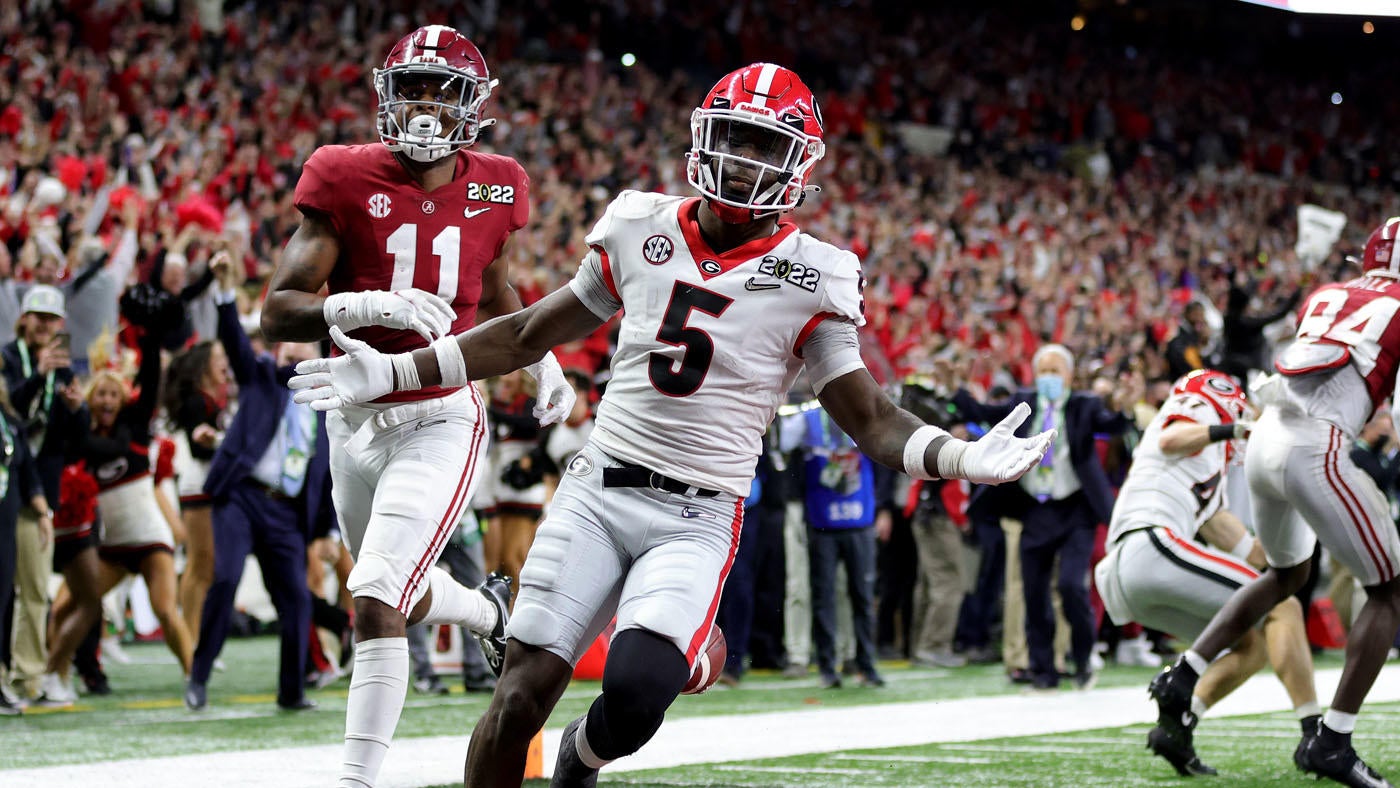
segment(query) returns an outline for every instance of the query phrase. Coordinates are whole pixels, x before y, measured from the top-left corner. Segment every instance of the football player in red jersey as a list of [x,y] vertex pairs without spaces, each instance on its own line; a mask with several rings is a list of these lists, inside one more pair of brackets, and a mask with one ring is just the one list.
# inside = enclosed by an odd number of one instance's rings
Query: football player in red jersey
[[521,786],[529,744],[568,685],[573,665],[616,613],[600,697],[564,730],[552,786],[592,786],[602,765],[638,750],[653,736],[703,654],[724,581],[734,556],[762,435],[799,372],[805,367],[824,407],[871,458],[920,478],[956,478],[996,484],[1018,478],[1042,458],[1055,432],[1015,437],[1030,411],[1024,404],[975,443],[960,441],[893,405],[861,362],[857,328],[864,320],[858,257],[799,231],[781,216],[797,207],[812,169],[824,152],[821,121],[812,93],[791,70],[760,62],[725,75],[693,113],[689,177],[700,197],[622,191],[585,239],[590,248],[572,283],[517,314],[493,321],[456,339],[460,353],[423,351],[386,356],[332,328],[332,336],[349,354],[299,366],[295,399],[325,411],[445,381],[455,385],[519,368],[561,342],[585,336],[622,309],[623,321],[609,385],[587,444],[571,459],[522,571],[503,673],[490,706],[472,734],[465,776],[467,786]]
[[[262,332],[273,341],[318,341],[333,327],[388,353],[445,343],[477,321],[517,311],[523,306],[508,281],[502,249],[510,234],[524,225],[529,215],[529,179],[514,159],[467,150],[491,121],[480,116],[494,84],[479,49],[452,28],[430,24],[401,39],[375,74],[380,144],[320,147],[305,163],[294,198],[304,217],[271,281],[262,316]],[[355,597],[356,654],[346,716],[345,760],[339,786],[373,786],[402,708],[410,672],[405,623],[461,624],[477,632],[492,668],[499,672],[504,655],[509,579],[490,577],[479,592],[462,587],[434,564],[470,501],[488,438],[483,407],[474,388],[439,386],[386,396],[328,418],[334,500],[341,528],[357,562],[347,584]],[[573,394],[551,354],[529,370],[540,386],[536,416],[546,424],[563,419],[572,409]]]
[[1361,278],[1322,285],[1309,295],[1299,313],[1295,339],[1275,361],[1278,372],[1256,387],[1256,398],[1266,406],[1252,433],[1244,462],[1259,539],[1269,566],[1257,580],[1237,590],[1179,661],[1154,679],[1149,689],[1159,706],[1159,726],[1175,739],[1188,742],[1197,719],[1190,706],[1193,688],[1205,668],[1275,605],[1295,593],[1309,578],[1312,554],[1318,541],[1362,583],[1367,597],[1348,638],[1345,663],[1332,703],[1313,732],[1306,729],[1293,755],[1297,768],[1355,787],[1386,788],[1392,784],[1358,757],[1350,741],[1360,708],[1386,660],[1400,622],[1400,538],[1391,519],[1389,501],[1370,476],[1351,461],[1349,451],[1362,428],[1389,398],[1393,420],[1398,414],[1394,396],[1400,364],[1400,255],[1396,255],[1400,218],[1395,216],[1373,231],[1364,247]]

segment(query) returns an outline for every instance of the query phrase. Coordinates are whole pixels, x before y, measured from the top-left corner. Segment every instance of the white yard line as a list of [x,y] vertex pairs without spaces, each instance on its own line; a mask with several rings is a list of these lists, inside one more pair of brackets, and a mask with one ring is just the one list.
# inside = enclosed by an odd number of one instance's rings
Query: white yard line
[[[1155,719],[1155,707],[1148,701],[1143,686],[1039,695],[1014,695],[751,714],[670,719],[644,750],[609,767],[608,771],[632,771],[720,761],[747,761],[803,754],[1049,734],[1150,723]],[[0,771],[0,782],[8,788],[176,788],[206,784],[215,775],[217,784],[229,788],[300,788],[334,783],[341,755],[339,744],[260,750],[250,750]],[[388,756],[381,783],[385,788],[417,788],[460,781],[467,738],[446,736],[396,740]],[[1254,677],[1207,715],[1202,732],[1214,717],[1287,711],[1287,697],[1273,675]],[[1383,670],[1368,700],[1376,702],[1400,700],[1400,670]],[[1332,695],[1341,670],[1329,669],[1317,672],[1318,696],[1325,701]],[[546,729],[544,736],[545,772],[551,772],[561,729]],[[1364,709],[1360,723],[1362,737],[1369,735]],[[1293,735],[1288,722],[1280,720],[1280,732]]]

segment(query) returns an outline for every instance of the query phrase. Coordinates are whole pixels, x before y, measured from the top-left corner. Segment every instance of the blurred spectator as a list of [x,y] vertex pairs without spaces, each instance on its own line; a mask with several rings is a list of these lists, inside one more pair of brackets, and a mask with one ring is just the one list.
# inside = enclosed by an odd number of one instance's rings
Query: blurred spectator
[[16,529],[21,507],[28,507],[36,514],[37,540],[42,551],[51,547],[53,536],[53,513],[44,495],[37,468],[24,438],[22,423],[4,394],[0,392],[0,716],[14,716],[20,713],[19,703],[9,693],[10,673],[14,666],[11,648],[18,545],[16,539]]
[[230,264],[224,252],[224,259],[210,266],[219,270],[219,337],[239,388],[239,407],[210,466],[205,491],[214,501],[215,573],[202,613],[203,624],[184,696],[187,707],[197,710],[206,707],[209,676],[227,635],[237,588],[249,553],[256,556],[279,619],[281,644],[276,705],[285,710],[302,710],[316,707],[304,693],[312,604],[307,586],[306,552],[310,536],[332,517],[329,490],[329,455],[324,416],[293,402],[286,384],[297,361],[320,356],[317,345],[304,343],[281,343],[276,358],[255,355],[237,317]]
[[1212,331],[1206,319],[1204,306],[1199,301],[1192,301],[1183,309],[1182,318],[1173,337],[1168,343],[1166,349],[1166,357],[1169,377],[1174,380],[1194,370],[1212,366]]
[[214,538],[212,528],[212,500],[203,490],[210,463],[222,441],[227,424],[230,375],[228,357],[220,342],[204,340],[175,356],[167,369],[163,395],[164,407],[176,430],[178,489],[179,506],[186,536],[184,541],[186,561],[179,592],[181,610],[191,635],[198,639],[204,598],[213,580],[214,564]]
[[855,646],[855,664],[863,686],[884,686],[884,681],[877,671],[874,620],[875,555],[877,534],[890,528],[890,512],[877,510],[876,502],[888,497],[889,474],[881,474],[885,494],[878,490],[875,465],[856,448],[854,443],[820,407],[814,407],[787,418],[782,432],[783,448],[803,447],[805,489],[804,503],[807,524],[812,608],[811,627],[822,688],[840,688],[841,679],[837,672],[837,567],[844,566],[847,580],[845,592],[850,598]]
[[1242,268],[1236,270],[1231,278],[1224,317],[1220,363],[1219,368],[1247,385],[1250,371],[1265,369],[1270,360],[1265,358],[1266,342],[1264,332],[1266,327],[1292,312],[1302,298],[1302,287],[1296,288],[1270,311],[1262,314],[1251,313],[1251,301],[1258,291],[1258,283]]
[[1095,633],[1088,592],[1089,563],[1097,524],[1109,520],[1114,496],[1095,446],[1096,433],[1117,434],[1130,424],[1124,413],[1142,394],[1129,385],[1119,389],[1112,410],[1096,395],[1071,390],[1074,357],[1061,345],[1045,345],[1038,350],[1032,361],[1036,374],[1036,388],[1019,390],[1004,406],[983,405],[963,389],[954,396],[959,411],[970,420],[992,425],[1004,419],[1018,403],[1031,404],[1031,414],[1017,431],[1022,435],[1043,429],[1058,429],[1059,435],[1043,462],[1015,484],[977,488],[972,496],[988,496],[1002,514],[1022,520],[1023,528],[1019,543],[1031,680],[1037,689],[1055,688],[1059,682],[1053,645],[1056,627],[1051,602],[1051,575],[1058,559],[1057,588],[1070,626],[1076,686],[1087,687],[1095,681],[1090,659]]
[[[63,294],[55,288],[37,284],[26,291],[17,325],[18,337],[0,349],[8,397],[25,424],[25,440],[38,471],[46,500],[58,503],[60,482],[68,442],[88,416],[81,407],[71,411],[69,403],[80,399],[69,356],[69,336],[63,333],[66,312]],[[54,559],[54,540],[41,540],[37,516],[20,508],[18,528],[18,590],[14,636],[14,679],[19,683],[26,698],[38,695],[48,656],[47,627],[49,600],[49,578]]]

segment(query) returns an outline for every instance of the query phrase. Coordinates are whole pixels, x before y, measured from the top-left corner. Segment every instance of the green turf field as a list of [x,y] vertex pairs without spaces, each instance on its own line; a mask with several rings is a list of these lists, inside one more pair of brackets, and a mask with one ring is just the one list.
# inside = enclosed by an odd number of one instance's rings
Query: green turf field
[[[84,697],[76,709],[63,711],[30,710],[23,718],[0,719],[0,785],[7,785],[4,770],[124,759],[337,744],[342,736],[346,682],[312,693],[321,709],[289,715],[274,707],[275,639],[230,640],[224,656],[230,667],[210,680],[210,709],[192,714],[181,705],[179,671],[161,644],[129,645],[132,665],[108,665],[114,693],[106,698]],[[602,783],[620,785],[731,786],[1168,785],[1183,783],[1167,766],[1144,750],[1145,724],[1088,731],[871,750],[867,749],[725,763],[724,746],[717,741],[712,764],[605,774]],[[719,690],[678,700],[668,719],[834,708],[922,700],[945,700],[1019,694],[998,666],[940,670],[910,668],[900,661],[882,665],[890,686],[880,689],[819,690],[815,676],[790,681],[772,673],[752,672],[739,690]],[[1221,785],[1304,785],[1288,758],[1297,739],[1297,725],[1287,713],[1206,719],[1199,730],[1198,749],[1203,760],[1222,771]],[[466,735],[486,705],[486,696],[461,694],[459,681],[452,680],[454,693],[444,698],[410,695],[396,738]],[[1357,747],[1384,773],[1400,773],[1400,704],[1378,704],[1365,710]],[[584,710],[597,693],[597,684],[580,682],[571,687],[548,725],[557,729]],[[1111,667],[1103,673],[1099,687],[1146,687],[1151,669]],[[1331,653],[1318,659],[1319,667],[1339,667],[1340,656]]]

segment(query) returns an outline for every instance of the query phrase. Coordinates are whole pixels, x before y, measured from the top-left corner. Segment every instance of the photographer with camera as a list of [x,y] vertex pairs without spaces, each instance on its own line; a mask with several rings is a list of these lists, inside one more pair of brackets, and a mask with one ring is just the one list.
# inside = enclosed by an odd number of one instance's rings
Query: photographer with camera
[[[65,330],[66,306],[62,291],[49,285],[33,285],[24,293],[15,339],[0,349],[6,386],[29,450],[35,459],[45,499],[55,506],[59,500],[59,480],[65,464],[65,445],[86,417],[71,365],[69,339]],[[39,514],[21,507],[17,529],[18,558],[16,580],[19,589],[15,607],[14,670],[12,677],[27,698],[38,694],[47,659],[46,626],[49,605],[48,586],[50,567],[65,574],[77,555],[96,542],[92,531],[57,534],[57,541],[42,533]],[[94,550],[76,567],[69,587],[96,587],[97,558]]]

